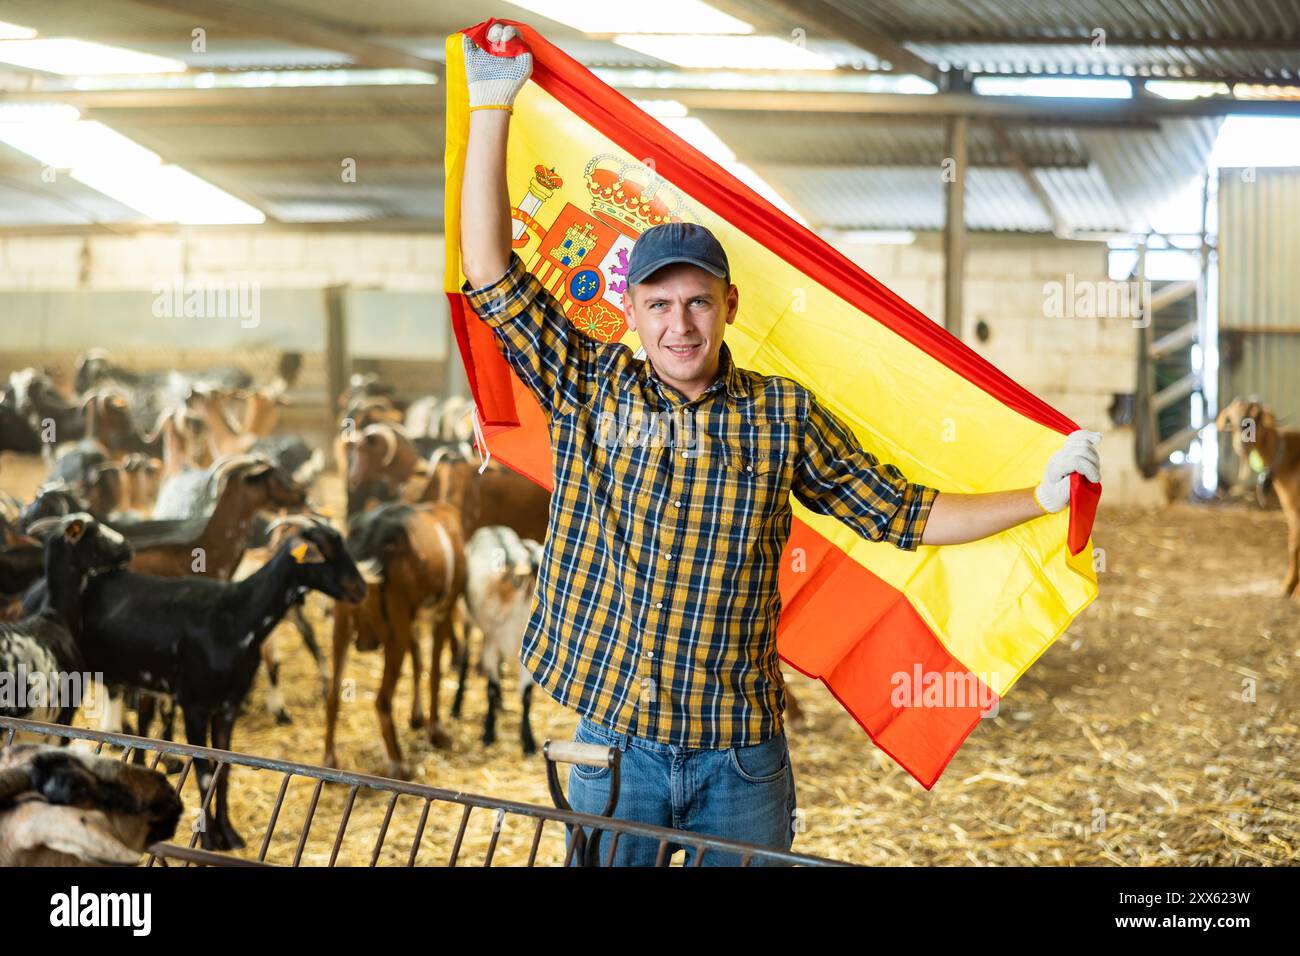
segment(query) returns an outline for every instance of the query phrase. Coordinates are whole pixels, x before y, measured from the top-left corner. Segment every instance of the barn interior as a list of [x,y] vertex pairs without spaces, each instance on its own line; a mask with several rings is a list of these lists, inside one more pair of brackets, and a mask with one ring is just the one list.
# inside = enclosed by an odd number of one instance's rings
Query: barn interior
[[[490,17],[522,20],[1079,426],[1102,433],[1103,496],[1095,533],[1100,594],[967,743],[934,790],[926,791],[872,744],[818,682],[785,669],[803,714],[789,730],[800,804],[796,851],[875,865],[1295,865],[1300,771],[1300,609],[1291,595],[1300,523],[1300,455],[1300,430],[1300,292],[1292,258],[1300,249],[1300,14],[1291,4],[1065,0],[672,0],[625,8],[539,0],[370,0],[6,0],[0,21],[0,371],[8,413],[30,423],[34,381],[61,407],[105,410],[93,387],[142,375],[153,393],[131,409],[142,432],[154,430],[194,385],[225,392],[216,416],[238,431],[265,390],[275,409],[273,436],[299,440],[313,507],[341,529],[349,509],[338,440],[344,394],[388,394],[399,405],[450,410],[428,435],[472,442],[473,409],[443,287],[445,138],[446,36]],[[248,844],[236,857],[305,864],[403,863],[414,839],[425,863],[461,859],[559,862],[565,843],[549,829],[539,852],[531,825],[495,827],[491,811],[402,801],[357,787],[232,768],[231,809]],[[392,703],[412,782],[550,806],[544,760],[519,753],[516,670],[508,665],[496,743],[482,744],[485,680],[471,675],[461,719],[444,718],[444,746],[406,725],[413,701],[409,664]],[[326,652],[315,661],[288,619],[273,632],[280,676],[273,704],[261,673],[228,749],[275,760],[320,764],[331,603],[314,594],[304,610]],[[391,773],[373,708],[384,655],[351,653],[338,720],[337,766],[383,777]],[[15,510],[31,502],[53,473],[53,448],[5,439],[0,484]],[[539,691],[530,712],[537,741],[570,739],[577,716]],[[1264,456],[1242,443],[1243,418],[1279,436]],[[195,288],[222,302],[220,313],[186,311]],[[457,694],[456,668],[442,669],[443,707]],[[183,794],[189,812],[203,800],[191,778]],[[268,555],[252,549],[244,574]]]

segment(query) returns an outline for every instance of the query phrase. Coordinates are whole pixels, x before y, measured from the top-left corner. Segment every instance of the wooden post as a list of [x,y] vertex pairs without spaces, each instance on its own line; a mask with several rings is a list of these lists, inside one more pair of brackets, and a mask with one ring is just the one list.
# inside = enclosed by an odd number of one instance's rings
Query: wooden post
[[967,162],[967,135],[969,120],[964,114],[950,118],[948,125],[948,159],[952,164],[951,174],[945,168],[946,214],[944,242],[945,260],[945,302],[944,321],[946,330],[960,340],[962,332],[962,318],[965,245],[964,191]]
[[349,287],[345,285],[327,287],[324,291],[326,312],[325,345],[326,396],[325,400],[327,419],[332,425],[338,418],[337,400],[347,387],[350,370],[350,357],[348,353],[347,340],[346,296]]

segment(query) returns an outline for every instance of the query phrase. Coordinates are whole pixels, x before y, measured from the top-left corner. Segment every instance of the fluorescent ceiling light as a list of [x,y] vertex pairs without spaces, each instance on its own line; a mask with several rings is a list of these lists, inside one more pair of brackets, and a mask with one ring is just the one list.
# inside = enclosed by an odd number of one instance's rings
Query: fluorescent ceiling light
[[184,72],[188,67],[183,61],[71,38],[50,39],[12,39],[0,40],[0,62],[40,71],[65,75]]
[[75,108],[52,103],[39,113],[7,105],[0,107],[0,141],[27,154],[46,166],[66,171],[74,179],[157,221],[190,224],[257,224],[266,220],[259,210],[177,166],[163,163],[157,154],[98,122],[79,120]]
[[737,161],[735,154],[706,123],[697,117],[661,117],[662,124],[705,155],[725,168],[740,180],[801,224],[807,225],[806,219],[785,200],[775,189],[748,166]]
[[1168,99],[1185,100],[1213,96],[1227,96],[1231,92],[1229,86],[1223,83],[1158,80],[1147,80],[1144,85],[1146,90],[1152,94]]
[[176,222],[184,224],[261,224],[266,218],[260,211],[176,165],[161,165],[150,168],[116,169],[95,166],[73,172],[74,178],[155,220]]
[[37,31],[33,29],[2,21],[0,21],[0,40],[21,40],[33,38],[37,36]]
[[778,37],[764,36],[726,36],[659,34],[620,34],[614,38],[614,43],[683,67],[727,69],[800,70],[836,70],[833,60]]
[[571,0],[510,0],[515,5],[588,34],[621,33],[663,33],[666,25],[678,25],[682,34],[748,34],[753,32],[753,25],[725,14],[700,0],[656,0],[652,3],[632,4],[600,4],[576,3]]
[[1132,99],[1132,85],[1126,79],[1103,79],[1052,77],[977,77],[973,83],[974,92],[981,95],[1056,97]]

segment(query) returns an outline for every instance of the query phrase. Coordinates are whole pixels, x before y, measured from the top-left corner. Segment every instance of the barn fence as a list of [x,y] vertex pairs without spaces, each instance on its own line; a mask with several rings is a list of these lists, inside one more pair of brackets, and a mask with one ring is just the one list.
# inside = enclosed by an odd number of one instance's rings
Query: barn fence
[[[383,819],[365,839],[369,847],[369,866],[377,866],[385,852],[392,859],[396,844],[387,842],[395,812],[403,798],[419,807],[418,825],[400,853],[408,867],[435,861],[434,852],[441,851],[443,866],[471,863],[490,867],[496,858],[501,836],[516,820],[532,830],[525,866],[547,865],[548,858],[567,866],[581,861],[584,845],[599,848],[588,856],[588,864],[607,865],[621,836],[645,837],[658,841],[660,865],[667,865],[669,844],[694,849],[693,865],[700,866],[708,853],[725,853],[742,864],[822,866],[844,865],[838,861],[655,826],[612,819],[557,808],[500,799],[382,777],[172,742],[4,717],[0,716],[0,750],[14,744],[16,733],[90,742],[96,754],[119,752],[121,761],[146,758],[146,765],[157,770],[167,756],[182,762],[174,788],[179,795],[192,775],[195,758],[213,761],[214,772],[197,814],[186,808],[196,822],[207,819],[220,777],[238,767],[280,774],[279,792],[267,815],[255,856],[251,854],[252,841],[243,855],[200,849],[200,826],[194,825],[187,843],[158,843],[148,848],[147,866],[229,866],[304,865],[304,853],[313,830],[333,826],[333,839],[327,865],[335,867],[346,838],[359,838],[349,827],[359,794],[387,795]],[[302,820],[295,830],[283,823],[282,812],[291,782],[306,781],[313,789]],[[454,827],[449,846],[430,847],[429,818],[439,809],[451,809]],[[465,850],[475,812],[490,819],[490,836],[475,860]],[[268,859],[274,837],[285,850],[285,837],[292,833],[293,851],[288,862]],[[323,804],[335,805],[342,794],[342,807],[336,824],[326,824],[318,812]],[[569,826],[592,840],[577,839],[564,843]],[[542,851],[557,849],[543,842],[544,836],[558,841],[563,853]],[[185,815],[175,837],[184,840]],[[232,821],[247,832],[247,817]],[[547,762],[554,786],[554,764]],[[236,787],[231,785],[231,801],[235,804]]]

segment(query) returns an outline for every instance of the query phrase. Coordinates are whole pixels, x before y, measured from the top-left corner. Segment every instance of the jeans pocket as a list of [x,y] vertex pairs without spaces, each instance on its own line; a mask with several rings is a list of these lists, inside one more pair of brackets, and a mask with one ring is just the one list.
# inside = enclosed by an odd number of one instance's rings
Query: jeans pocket
[[729,763],[740,778],[748,782],[758,784],[775,782],[783,779],[789,770],[788,752],[784,732],[756,745],[729,748]]
[[[606,746],[616,746],[616,740],[606,731],[597,724],[581,717],[573,739],[578,742]],[[606,764],[596,767],[574,763],[572,767],[573,773],[579,778],[585,781],[600,781],[610,776],[610,766]]]

